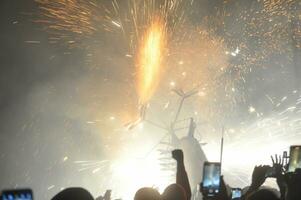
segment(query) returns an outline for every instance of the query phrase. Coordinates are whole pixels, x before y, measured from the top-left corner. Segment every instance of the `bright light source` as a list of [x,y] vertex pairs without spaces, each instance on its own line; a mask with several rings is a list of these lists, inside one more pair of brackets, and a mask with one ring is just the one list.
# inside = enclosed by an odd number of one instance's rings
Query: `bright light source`
[[160,165],[157,156],[159,155],[152,154],[144,158],[137,159],[129,157],[132,155],[125,154],[122,158],[113,163],[112,168],[113,175],[118,181],[118,186],[119,190],[117,191],[122,195],[122,199],[128,200],[133,199],[134,194],[139,188],[144,187],[152,187],[156,189],[161,193],[169,183],[168,179],[163,173],[160,168]]
[[177,84],[173,81],[171,81],[170,84],[171,87],[173,87]]
[[254,107],[250,106],[249,108],[249,112],[252,113],[256,111]]

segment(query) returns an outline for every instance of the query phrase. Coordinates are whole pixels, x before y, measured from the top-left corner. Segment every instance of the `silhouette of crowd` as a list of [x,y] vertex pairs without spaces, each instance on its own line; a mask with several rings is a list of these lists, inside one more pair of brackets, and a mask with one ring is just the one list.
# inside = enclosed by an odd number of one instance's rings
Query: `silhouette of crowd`
[[[143,187],[137,190],[134,196],[134,200],[190,200],[194,199],[215,200],[232,200],[230,199],[239,200],[301,200],[301,172],[299,156],[300,157],[298,153],[297,165],[295,162],[295,168],[291,170],[287,160],[290,157],[276,155],[271,157],[272,159],[272,165],[270,166],[265,165],[255,166],[252,176],[251,184],[247,187],[241,189],[237,188],[232,188],[226,184],[222,175],[218,172],[217,187],[213,190],[209,189],[205,183],[204,185],[205,174],[203,174],[203,180],[200,180],[199,190],[198,193],[203,195],[196,197],[192,193],[187,173],[185,169],[183,150],[177,149],[172,152],[172,158],[176,160],[177,165],[176,178],[176,182],[166,187],[161,195],[156,189],[148,187]],[[61,191],[52,198],[52,200],[94,200],[94,198],[85,188],[68,188]],[[275,178],[279,189],[272,189],[262,186],[267,178]],[[111,191],[107,190],[103,196],[96,198],[96,200],[111,200]],[[16,198],[12,198],[2,195],[2,200],[15,200]],[[20,200],[28,200],[25,198],[18,198]],[[205,162],[204,166],[209,163],[210,162]],[[211,163],[213,167],[215,163]]]

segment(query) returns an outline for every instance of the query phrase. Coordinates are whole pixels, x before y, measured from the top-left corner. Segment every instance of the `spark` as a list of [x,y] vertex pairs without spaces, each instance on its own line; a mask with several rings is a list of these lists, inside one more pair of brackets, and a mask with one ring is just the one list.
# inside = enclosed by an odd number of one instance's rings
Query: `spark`
[[40,44],[42,42],[40,41],[28,40],[30,41],[25,41],[25,43],[34,44]]
[[68,156],[65,156],[63,159],[64,162],[68,160]]
[[249,112],[252,113],[256,111],[254,107],[250,106],[249,108]]
[[121,26],[121,24],[115,21],[112,21],[112,24],[120,28]]
[[54,188],[55,186],[56,185],[52,185],[48,187],[47,190],[50,190]]

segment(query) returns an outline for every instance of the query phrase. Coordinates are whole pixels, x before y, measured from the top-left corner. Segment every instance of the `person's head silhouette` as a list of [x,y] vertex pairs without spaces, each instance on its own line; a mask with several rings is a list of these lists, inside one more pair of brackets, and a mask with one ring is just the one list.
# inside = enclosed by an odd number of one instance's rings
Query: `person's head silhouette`
[[68,188],[66,189],[65,189],[60,192],[53,197],[52,200],[94,200],[93,196],[86,190],[82,188]]
[[180,185],[178,184],[172,184],[168,186],[164,191],[162,195],[162,200],[187,200],[185,189]]
[[261,189],[251,194],[247,199],[248,200],[279,200],[279,199],[276,194],[272,191],[268,189]]
[[161,198],[160,193],[156,190],[152,188],[146,187],[139,189],[136,193],[134,199],[135,200],[161,200]]

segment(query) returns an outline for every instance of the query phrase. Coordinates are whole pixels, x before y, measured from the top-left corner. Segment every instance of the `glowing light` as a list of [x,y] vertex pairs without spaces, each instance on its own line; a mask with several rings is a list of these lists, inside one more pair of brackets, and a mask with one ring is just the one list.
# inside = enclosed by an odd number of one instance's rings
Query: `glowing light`
[[151,24],[142,40],[138,55],[138,91],[141,103],[144,104],[150,99],[158,85],[159,81],[160,73],[162,73],[161,67],[165,42],[164,25],[159,19]]
[[124,199],[133,199],[134,194],[139,188],[144,187],[153,187],[161,192],[162,192],[167,185],[169,181],[164,177],[160,169],[160,166],[156,155],[151,155],[146,158],[140,159],[134,159],[126,156],[121,159],[117,160],[112,165],[113,176],[118,177],[119,185],[123,188],[119,191],[122,195]]
[[68,160],[68,156],[65,156],[63,159],[64,162]]
[[250,106],[249,108],[249,112],[252,113],[256,111],[254,107]]
[[177,84],[173,81],[171,81],[170,84],[171,87],[173,87]]

